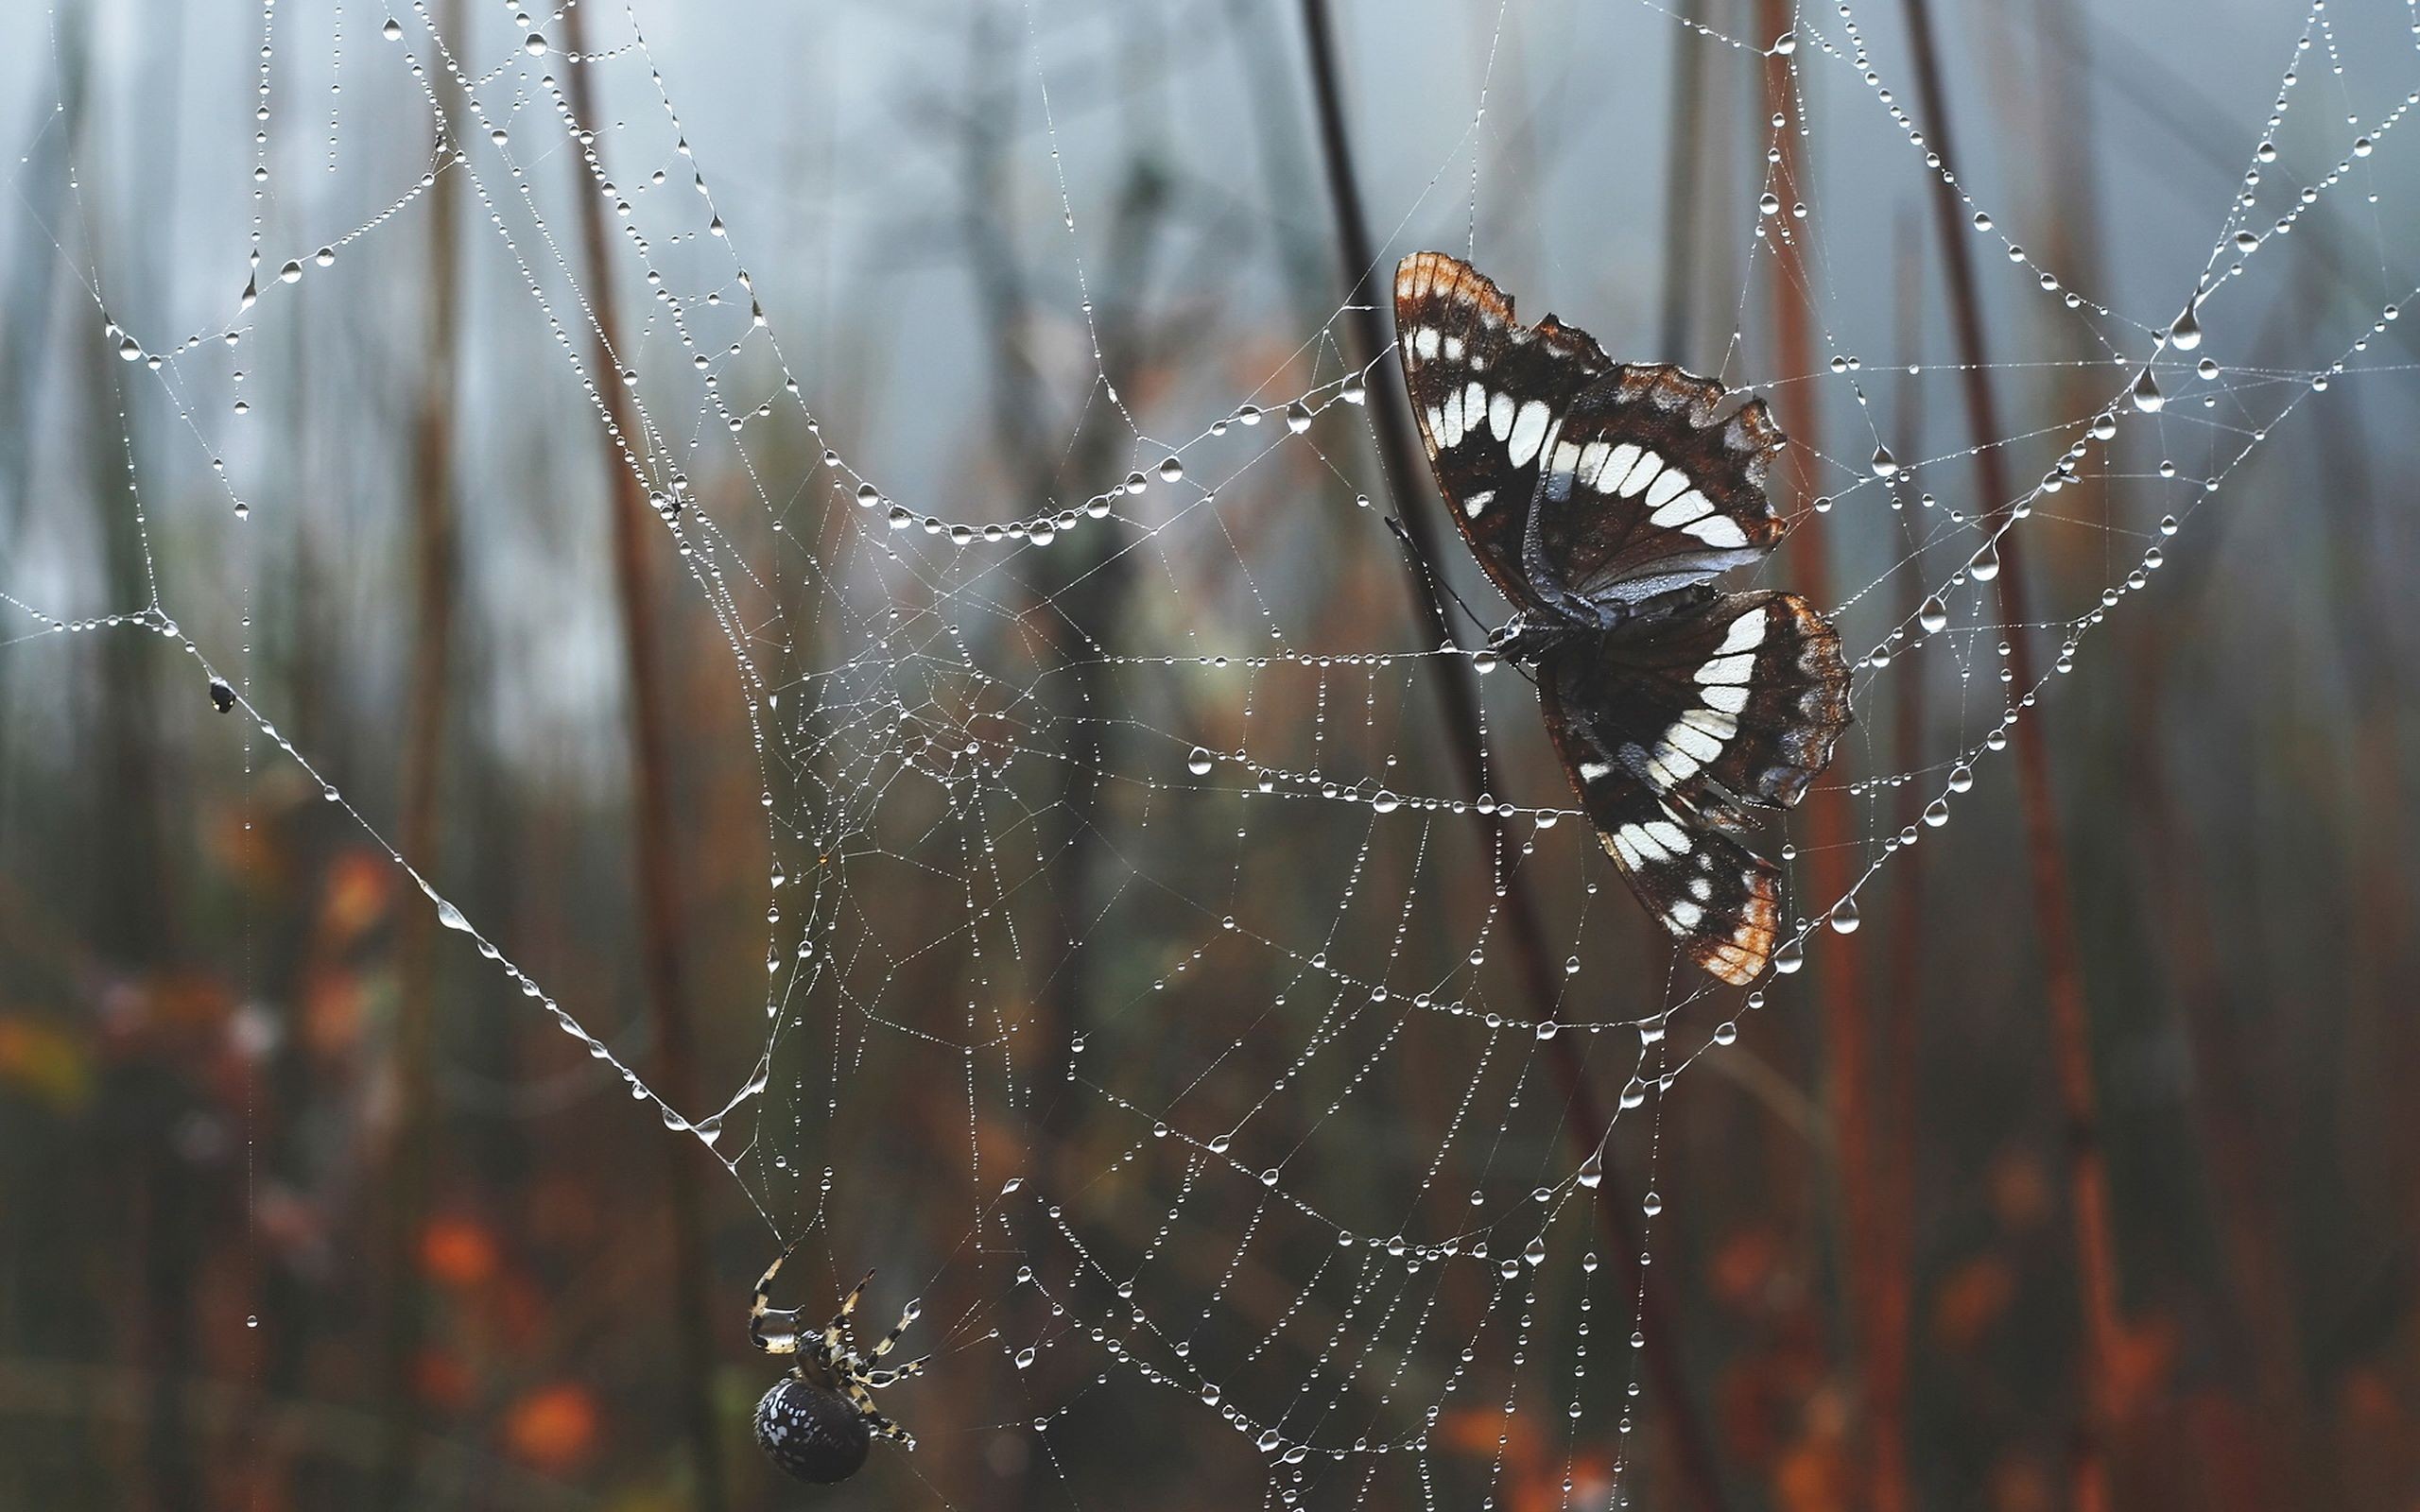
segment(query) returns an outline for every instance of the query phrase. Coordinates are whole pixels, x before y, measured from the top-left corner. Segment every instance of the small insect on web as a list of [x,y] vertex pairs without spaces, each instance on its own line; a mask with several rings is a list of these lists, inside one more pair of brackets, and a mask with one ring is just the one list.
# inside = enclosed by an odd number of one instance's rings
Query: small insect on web
[[1400,263],[1395,286],[1399,356],[1432,470],[1465,541],[1517,613],[1490,642],[1500,655],[1537,665],[1544,715],[1556,750],[1606,850],[1641,901],[1703,969],[1735,986],[1754,980],[1772,958],[1780,926],[1778,869],[1735,837],[1752,822],[1749,810],[1794,802],[1823,769],[1848,720],[1847,674],[1835,631],[1805,599],[1786,593],[1716,593],[1707,580],[1764,558],[1785,531],[1761,485],[1772,457],[1786,442],[1757,400],[1718,420],[1722,386],[1670,366],[1616,365],[1589,335],[1547,317],[1533,328],[1516,322],[1512,299],[1465,262],[1426,251]]

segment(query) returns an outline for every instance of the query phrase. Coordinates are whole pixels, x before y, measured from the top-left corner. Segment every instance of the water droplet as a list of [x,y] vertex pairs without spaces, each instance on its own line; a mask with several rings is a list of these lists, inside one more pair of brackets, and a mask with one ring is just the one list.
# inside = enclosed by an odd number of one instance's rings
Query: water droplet
[[1030,1346],[1020,1350],[1014,1357],[1015,1369],[1023,1370],[1030,1368],[1035,1362],[1036,1352]]
[[1795,937],[1782,945],[1772,957],[1772,970],[1778,974],[1791,974],[1801,970],[1804,964],[1803,947]]
[[1872,471],[1877,478],[1890,478],[1899,472],[1899,464],[1886,446],[1877,445],[1871,458]]
[[1379,814],[1387,814],[1394,812],[1400,807],[1401,799],[1398,795],[1387,790],[1380,790],[1372,799],[1373,811]]
[[2145,368],[2132,390],[2132,401],[2137,409],[2148,413],[2159,411],[2165,404],[2165,397],[2150,369]]
[[118,353],[123,361],[131,362],[139,360],[143,354],[140,345],[130,337],[122,337],[118,347]]
[[1650,1191],[1644,1194],[1641,1205],[1643,1212],[1648,1216],[1652,1217],[1660,1214],[1665,1207],[1658,1192]]
[[402,36],[402,29],[398,21],[390,17],[384,24],[380,31],[385,40],[391,42],[400,40]]
[[1736,1042],[1737,1036],[1737,1026],[1736,1022],[1726,1021],[1716,1027],[1713,1036],[1714,1042],[1719,1045],[1727,1046]]
[[1158,474],[1163,481],[1173,483],[1183,480],[1184,473],[1184,469],[1181,459],[1170,455],[1161,463],[1158,469]]
[[2169,342],[2179,352],[2189,352],[2199,347],[2203,338],[2203,333],[2197,318],[2195,306],[2189,303],[2173,323],[2169,332]]
[[1475,672],[1483,675],[1493,672],[1500,663],[1500,656],[1492,650],[1481,649],[1472,655],[1471,663]]
[[1949,792],[1962,794],[1970,790],[1974,782],[1974,775],[1971,766],[1962,761],[1953,765],[1946,785]]
[[1989,581],[1996,576],[2000,569],[2000,560],[1995,541],[1986,542],[1982,549],[1969,561],[1968,570],[1972,577],[1978,581]]
[[1546,1257],[1547,1252],[1542,1239],[1533,1237],[1525,1248],[1521,1258],[1533,1267],[1542,1264]]
[[1768,216],[1777,215],[1781,207],[1778,198],[1771,193],[1763,194],[1758,202],[1758,208],[1761,214]]
[[1212,753],[1204,747],[1195,747],[1187,757],[1187,769],[1195,776],[1207,775],[1213,768],[1215,759]]
[[1936,594],[1927,596],[1918,610],[1918,622],[1922,629],[1928,634],[1941,632],[1948,624],[1948,610],[1943,600]]
[[525,38],[524,48],[526,53],[533,57],[544,56],[548,50],[548,43],[542,33],[532,31]]
[[1845,896],[1837,902],[1827,917],[1830,926],[1835,932],[1845,935],[1855,933],[1859,926],[1861,919],[1853,895]]
[[468,933],[472,927],[466,918],[453,902],[440,899],[438,905],[438,917],[441,925],[450,930]]
[[2176,534],[2181,527],[2177,518],[2172,515],[2166,515],[2160,521],[2157,527],[2161,536],[2171,537]]
[[1576,1176],[1579,1183],[1583,1189],[1594,1190],[1600,1186],[1602,1179],[1601,1157],[1599,1152],[1592,1152],[1580,1168]]
[[1295,434],[1305,433],[1311,427],[1312,412],[1299,400],[1288,404],[1286,413],[1286,421],[1288,430]]
[[1949,813],[1945,800],[1934,799],[1923,812],[1923,820],[1926,825],[1936,828],[1943,826],[1947,822]]

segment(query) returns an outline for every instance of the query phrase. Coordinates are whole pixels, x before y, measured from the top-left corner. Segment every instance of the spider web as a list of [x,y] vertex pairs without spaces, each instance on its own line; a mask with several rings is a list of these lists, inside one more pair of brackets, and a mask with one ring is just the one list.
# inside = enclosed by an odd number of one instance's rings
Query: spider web
[[[1260,100],[1184,50],[1211,40],[1251,67],[1292,64],[1292,14],[1181,6],[1143,23],[1004,6],[974,22],[948,166],[884,139],[885,106],[832,73],[824,224],[785,227],[728,126],[761,63],[704,20],[597,8],[573,57],[560,11],[443,30],[430,8],[286,3],[260,9],[255,157],[168,175],[180,191],[250,217],[153,289],[95,261],[70,144],[46,124],[16,170],[19,210],[91,296],[82,330],[118,352],[122,399],[175,417],[166,454],[124,462],[135,524],[148,600],[115,603],[60,572],[73,512],[42,510],[0,578],[11,656],[57,634],[164,635],[234,696],[251,773],[297,768],[391,852],[441,919],[679,1136],[704,1142],[818,1286],[880,1267],[873,1309],[920,1294],[929,1379],[888,1398],[938,1499],[1003,1437],[1071,1502],[1126,1505],[1180,1471],[1277,1506],[1510,1504],[1525,1462],[1557,1469],[1543,1504],[1592,1507],[1633,1494],[1655,1432],[1651,1320],[1639,1298],[1667,1200],[1663,1113],[1682,1078],[1805,1000],[1803,966],[1857,926],[1869,885],[1996,781],[2015,729],[2126,615],[2158,615],[2157,571],[2222,500],[2307,507],[2309,488],[2263,462],[2270,438],[2340,384],[2407,381],[2377,355],[2414,276],[2383,202],[2407,168],[2415,11],[2390,2],[2245,14],[2241,43],[2267,92],[2209,151],[2239,157],[2231,193],[2191,197],[2189,238],[2132,221],[2166,87],[2136,86],[2145,116],[2103,134],[2117,236],[2172,240],[2104,287],[2024,240],[2024,197],[1932,152],[1893,7],[1804,7],[1777,39],[1728,6],[1409,26],[1343,18],[1367,103],[1380,256],[1347,303],[1305,310],[1279,276],[1227,267],[1238,236],[1333,288],[1325,215],[1300,143],[1279,154],[1311,204],[1273,206],[1219,143],[1248,141]],[[488,438],[496,478],[513,444],[578,453],[606,434],[650,497],[689,611],[718,634],[762,787],[761,831],[717,865],[760,878],[761,982],[761,1052],[705,1106],[666,1105],[586,1005],[523,969],[510,925],[479,916],[251,691],[249,554],[300,512],[236,374],[257,361],[337,369],[343,352],[282,352],[306,298],[373,312],[382,246],[424,215],[438,175],[458,176],[496,302],[478,384],[546,413],[549,435]],[[1354,319],[1404,252],[1441,242],[1633,359],[1676,358],[1769,400],[1793,439],[1792,539],[1755,581],[1799,588],[1827,552],[1859,718],[1824,784],[1849,803],[1845,894],[1815,896],[1799,817],[1763,842],[1789,866],[1790,936],[1765,980],[1739,992],[1674,965],[1573,808],[1518,674],[1423,635],[1387,513],[1435,508],[1425,477],[1382,474],[1373,420],[1394,357],[1357,347]],[[1666,48],[1737,73],[1727,111],[1758,126],[1691,171],[1733,319],[1651,352],[1654,302],[1600,269],[1639,263],[1657,189],[1647,111],[1580,107],[1505,124],[1522,77],[1564,99],[1621,43],[1638,56],[1616,82],[1654,101]],[[1962,202],[1991,321],[2027,345],[1994,364],[2011,430],[1979,448],[1948,442],[1970,373],[1943,319],[1909,321],[1891,284],[1945,183]],[[1480,694],[1487,792],[1458,781],[1440,679],[1473,675]],[[529,610],[551,665],[595,656],[596,613],[539,582]],[[2036,622],[2006,623],[1995,581],[2010,536],[2056,555]],[[931,245],[934,202],[965,189],[964,267],[881,266],[880,249]],[[1766,341],[1784,285],[1813,313],[1816,370],[1785,371]],[[1755,69],[1781,59],[1805,103],[1805,126],[1748,109]],[[573,195],[601,197],[614,232],[601,275],[581,248]],[[861,17],[816,41],[867,59],[908,44]],[[1912,764],[1886,730],[1915,684],[1932,696]],[[957,61],[918,54],[901,65],[920,94],[955,89]],[[1460,555],[1429,568],[1485,617],[1493,599]],[[2011,499],[1976,496],[1985,451],[2028,482]],[[34,176],[65,171],[61,219],[37,217]],[[540,699],[533,740],[599,711]],[[2051,648],[2038,683],[2015,680],[2016,637]],[[1549,127],[1580,146],[1541,163]],[[482,511],[477,531],[538,528]]]

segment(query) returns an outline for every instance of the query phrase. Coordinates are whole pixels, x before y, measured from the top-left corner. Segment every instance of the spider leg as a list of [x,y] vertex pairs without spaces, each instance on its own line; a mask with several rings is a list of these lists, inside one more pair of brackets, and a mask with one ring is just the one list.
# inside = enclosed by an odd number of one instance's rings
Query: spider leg
[[[795,1310],[773,1310],[770,1305],[772,1288],[779,1271],[797,1247],[799,1240],[794,1240],[776,1256],[758,1280],[750,1308],[748,1332],[752,1344],[768,1354],[793,1354],[799,1351]],[[778,1332],[768,1332],[764,1325],[769,1317],[774,1319]]]
[[870,1414],[868,1426],[871,1432],[877,1435],[901,1443],[904,1448],[911,1452],[916,1448],[916,1439],[895,1423],[878,1414]]
[[900,1442],[911,1452],[915,1447],[915,1439],[878,1410],[860,1379],[854,1376],[843,1376],[842,1382],[843,1390],[865,1420],[872,1433]]
[[871,1281],[873,1272],[870,1270],[844,1297],[839,1310],[826,1326],[823,1336],[823,1347],[827,1357],[837,1360],[847,1354],[846,1326],[867,1284]]
[[868,1355],[868,1359],[879,1359],[889,1354],[895,1347],[905,1332],[921,1315],[921,1299],[910,1301],[903,1311],[897,1323],[873,1349]]
[[860,1371],[859,1377],[866,1386],[877,1389],[890,1385],[908,1378],[921,1375],[929,1359],[929,1355],[896,1367]]

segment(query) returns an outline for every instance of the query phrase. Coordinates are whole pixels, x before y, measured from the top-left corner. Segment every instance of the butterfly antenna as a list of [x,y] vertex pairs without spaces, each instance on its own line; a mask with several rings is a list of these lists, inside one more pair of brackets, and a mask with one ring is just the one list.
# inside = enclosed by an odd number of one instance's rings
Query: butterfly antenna
[[1432,593],[1441,592],[1461,611],[1484,639],[1494,633],[1494,627],[1479,618],[1442,577],[1434,572],[1420,551],[1417,543],[1400,519],[1389,514],[1385,520],[1387,525],[1400,542],[1411,561],[1430,586]]

